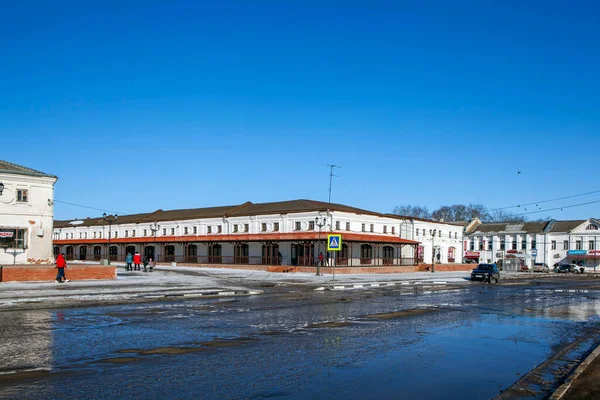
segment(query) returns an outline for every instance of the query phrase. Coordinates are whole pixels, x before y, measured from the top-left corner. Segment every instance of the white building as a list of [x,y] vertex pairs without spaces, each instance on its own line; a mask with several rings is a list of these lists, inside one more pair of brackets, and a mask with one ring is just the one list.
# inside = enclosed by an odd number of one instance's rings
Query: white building
[[314,266],[321,251],[326,258],[326,234],[341,233],[343,242],[342,249],[337,255],[336,266],[370,266],[415,265],[420,261],[430,263],[433,245],[441,263],[460,262],[456,257],[462,254],[462,227],[431,221],[412,219],[395,215],[378,213],[338,204],[333,204],[310,200],[293,200],[280,202],[256,204],[248,202],[241,205],[165,211],[160,210],[150,213],[120,216],[107,216],[70,221],[55,221],[54,238],[55,252],[64,252],[68,259],[97,260],[109,257],[113,260],[123,260],[127,253],[139,252],[147,256],[155,256],[159,262],[175,261],[184,263],[213,264],[287,265]]
[[551,268],[554,264],[573,263],[586,267],[589,271],[600,270],[600,252],[598,247],[600,236],[600,221],[593,219],[583,220],[528,222],[484,223],[475,218],[465,229],[464,257],[475,262],[497,262],[501,260],[516,258],[530,268],[535,263],[547,263]]
[[25,167],[8,162],[0,160],[0,265],[25,264],[48,264],[53,262],[52,243],[54,190],[54,185],[57,180],[56,176],[50,175]]

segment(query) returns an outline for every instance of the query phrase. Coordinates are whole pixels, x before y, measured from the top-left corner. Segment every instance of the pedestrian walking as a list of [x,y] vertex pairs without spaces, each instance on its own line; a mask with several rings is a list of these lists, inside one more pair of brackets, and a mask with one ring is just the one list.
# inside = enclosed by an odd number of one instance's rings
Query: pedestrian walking
[[133,255],[134,270],[140,271],[141,257],[141,255],[136,250],[134,257]]
[[127,253],[126,260],[125,259],[126,265],[126,271],[129,271],[131,268],[132,270],[133,257],[134,256],[130,253]]
[[64,254],[65,253],[62,253],[57,256],[56,261],[57,274],[56,278],[56,282],[59,283],[67,282],[69,281],[66,277],[65,272],[65,268],[67,268],[66,261]]
[[324,257],[322,252],[320,252],[318,256],[319,264],[319,266],[323,267],[323,261]]
[[144,268],[144,272],[148,272],[147,267],[149,263],[149,258],[150,257],[146,256],[144,258],[143,264]]
[[155,262],[153,257],[150,257],[149,260],[149,266],[150,272],[153,272],[153,268],[155,267]]
[[278,261],[278,265],[281,265],[282,263],[282,257],[283,259],[281,252],[278,252],[277,261]]

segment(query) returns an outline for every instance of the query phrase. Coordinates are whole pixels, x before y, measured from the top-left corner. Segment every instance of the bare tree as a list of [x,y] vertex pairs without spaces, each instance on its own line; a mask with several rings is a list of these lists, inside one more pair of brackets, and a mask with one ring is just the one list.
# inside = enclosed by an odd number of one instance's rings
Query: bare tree
[[419,218],[426,219],[431,219],[431,214],[427,207],[407,205],[403,206],[397,206],[392,210],[393,214],[404,216]]

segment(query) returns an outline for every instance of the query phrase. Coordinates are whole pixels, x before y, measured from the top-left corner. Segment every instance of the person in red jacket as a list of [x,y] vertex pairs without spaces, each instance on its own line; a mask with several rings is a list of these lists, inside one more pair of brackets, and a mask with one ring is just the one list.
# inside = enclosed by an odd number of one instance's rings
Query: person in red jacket
[[136,251],[133,258],[134,266],[134,270],[140,271],[141,257],[141,255]]
[[58,271],[57,272],[56,282],[60,283],[67,282],[70,280],[66,279],[65,270],[66,266],[67,268],[65,257],[63,253],[62,253],[57,256],[56,261],[56,267]]

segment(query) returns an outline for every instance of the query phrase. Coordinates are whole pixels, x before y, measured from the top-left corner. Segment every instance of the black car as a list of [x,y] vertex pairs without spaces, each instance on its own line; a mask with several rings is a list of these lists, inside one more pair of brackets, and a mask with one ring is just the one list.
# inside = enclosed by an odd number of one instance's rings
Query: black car
[[476,268],[472,270],[471,276],[471,280],[480,280],[485,281],[491,283],[492,281],[499,282],[500,276],[499,270],[496,264],[479,264]]

